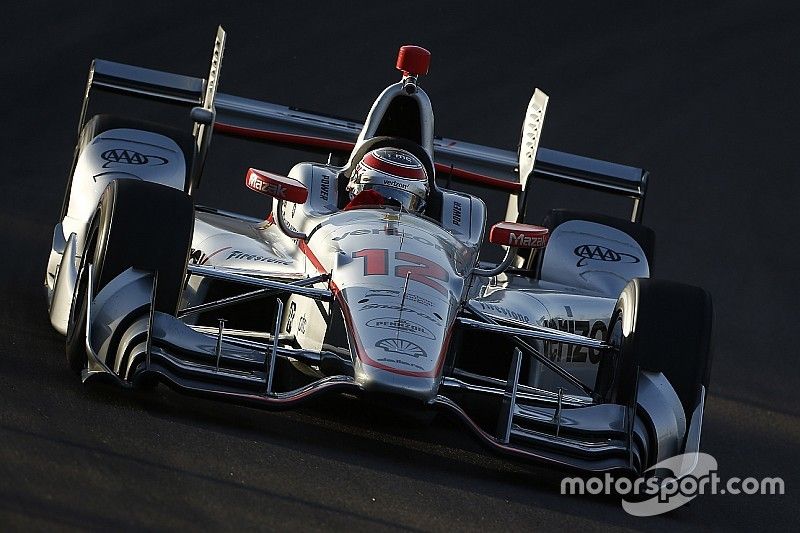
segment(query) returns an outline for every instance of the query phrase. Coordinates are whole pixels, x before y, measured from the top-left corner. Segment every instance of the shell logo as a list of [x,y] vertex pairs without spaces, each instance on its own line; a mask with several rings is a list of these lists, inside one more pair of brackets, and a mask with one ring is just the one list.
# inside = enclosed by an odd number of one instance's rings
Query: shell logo
[[386,338],[376,342],[375,346],[388,352],[411,356],[416,358],[423,357],[427,357],[426,352],[421,347],[414,343],[405,339]]

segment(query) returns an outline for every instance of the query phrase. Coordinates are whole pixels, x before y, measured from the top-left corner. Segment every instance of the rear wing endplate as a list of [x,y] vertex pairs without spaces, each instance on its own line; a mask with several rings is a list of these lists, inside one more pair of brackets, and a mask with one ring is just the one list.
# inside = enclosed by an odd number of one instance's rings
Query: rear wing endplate
[[217,88],[220,76],[226,36],[225,30],[220,26],[217,30],[209,74],[207,79],[175,74],[99,59],[93,60],[90,69],[78,126],[79,135],[86,123],[88,110],[92,95],[96,92],[106,92],[142,98],[185,107],[195,123],[193,133],[195,140],[195,150],[194,161],[189,162],[192,169],[191,177],[187,183],[187,191],[197,185],[204,165],[213,129]]

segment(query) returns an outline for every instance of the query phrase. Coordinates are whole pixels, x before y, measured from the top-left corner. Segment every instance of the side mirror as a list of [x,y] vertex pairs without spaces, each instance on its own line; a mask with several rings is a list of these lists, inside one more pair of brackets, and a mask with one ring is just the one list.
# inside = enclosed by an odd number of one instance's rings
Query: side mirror
[[307,200],[308,194],[308,190],[305,185],[294,179],[265,171],[250,168],[247,173],[245,183],[248,188],[262,194],[293,203],[303,203]]
[[528,224],[508,222],[500,222],[493,225],[490,231],[489,240],[492,243],[517,248],[536,249],[540,249],[546,246],[549,236],[549,229],[544,227]]
[[489,236],[489,242],[508,247],[504,258],[501,263],[490,269],[475,268],[472,272],[478,275],[488,277],[496,276],[502,273],[510,266],[517,255],[517,249],[522,248],[533,250],[532,254],[545,247],[549,238],[549,229],[544,227],[522,223],[506,222],[499,222],[492,226]]

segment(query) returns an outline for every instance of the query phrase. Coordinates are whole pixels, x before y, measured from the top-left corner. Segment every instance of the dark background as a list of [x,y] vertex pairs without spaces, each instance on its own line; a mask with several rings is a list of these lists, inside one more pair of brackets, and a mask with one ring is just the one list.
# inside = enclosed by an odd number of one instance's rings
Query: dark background
[[[235,7],[206,2],[28,3],[7,8],[2,55],[2,184],[0,230],[5,258],[0,264],[0,520],[14,529],[75,528],[309,528],[507,529],[632,527],[636,529],[797,527],[800,418],[797,324],[798,207],[798,71],[800,67],[800,11],[790,3],[730,1],[697,3],[689,7],[632,2],[583,4],[413,2],[393,4],[358,2],[237,2]],[[414,43],[432,50],[431,73],[420,82],[433,100],[438,135],[515,150],[522,117],[534,86],[551,96],[542,145],[646,168],[652,173],[644,221],[657,232],[656,275],[706,287],[716,301],[715,357],[702,446],[719,460],[719,476],[782,476],[787,482],[786,496],[704,496],[667,517],[635,519],[624,514],[615,499],[559,496],[560,474],[491,457],[445,420],[426,430],[383,419],[354,402],[335,399],[298,412],[274,414],[184,398],[162,388],[149,396],[81,385],[65,368],[62,339],[49,327],[42,284],[48,251],[63,195],[89,62],[95,57],[205,77],[217,23],[229,31],[221,91],[362,119],[378,92],[399,77],[393,65],[398,45]],[[244,169],[254,165],[285,172],[300,154],[221,139],[212,147],[205,198],[247,212],[263,211],[261,198],[243,193]],[[620,210],[614,202],[548,185],[537,188],[535,212],[560,205]]]

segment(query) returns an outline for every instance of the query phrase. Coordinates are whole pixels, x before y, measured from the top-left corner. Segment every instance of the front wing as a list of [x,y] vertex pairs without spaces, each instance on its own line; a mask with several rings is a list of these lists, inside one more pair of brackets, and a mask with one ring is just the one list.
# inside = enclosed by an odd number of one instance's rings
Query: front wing
[[[319,352],[289,347],[290,338],[280,334],[280,318],[273,332],[255,340],[236,333],[189,325],[173,316],[153,311],[154,274],[129,268],[95,295],[90,294],[85,343],[90,360],[83,379],[109,378],[125,388],[160,381],[183,393],[273,410],[288,409],[325,394],[338,393],[370,398],[353,379],[351,357],[340,349],[323,347]],[[669,396],[671,388],[662,375],[641,374],[636,404],[594,403],[590,398],[542,390],[520,384],[520,366],[524,350],[516,349],[506,380],[475,375],[446,367],[436,398],[417,408],[441,410],[461,421],[481,443],[498,453],[571,470],[638,474],[660,459],[697,448],[702,417],[702,397],[688,431],[669,410],[675,399]],[[519,347],[526,347],[522,336],[555,335],[559,341],[598,344],[595,340],[543,328],[527,331],[497,323],[466,307],[460,326],[507,328],[510,336],[520,339]],[[315,299],[332,300],[331,291],[308,286],[312,280],[323,284],[323,278],[285,283],[253,278],[269,296],[296,292]],[[298,381],[285,378],[297,364],[324,370],[319,376]],[[478,398],[488,407],[493,419],[487,423],[485,415],[474,416],[468,407]],[[226,274],[192,267],[196,275],[222,276]]]

